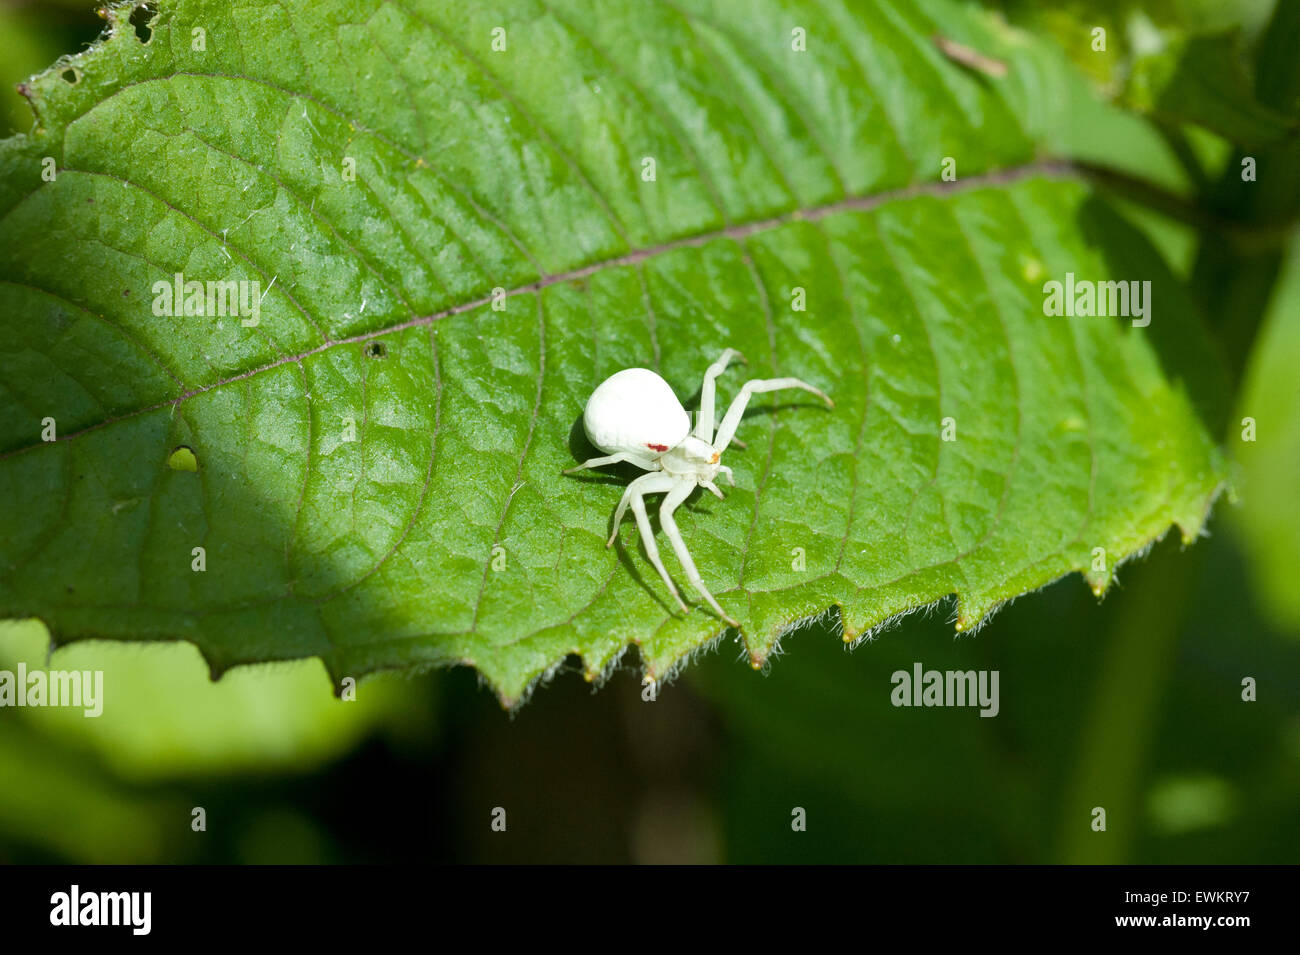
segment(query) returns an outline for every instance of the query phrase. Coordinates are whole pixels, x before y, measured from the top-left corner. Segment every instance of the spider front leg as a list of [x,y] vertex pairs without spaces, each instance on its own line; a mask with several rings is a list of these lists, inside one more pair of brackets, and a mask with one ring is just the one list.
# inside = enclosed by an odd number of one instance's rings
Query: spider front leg
[[644,504],[644,494],[669,491],[677,487],[680,479],[660,473],[642,475],[629,484],[615,514],[614,533],[606,547],[611,546],[617,535],[618,525],[629,504],[635,515],[642,540],[649,558],[682,610],[689,611],[662,562]]
[[711,443],[716,422],[714,416],[715,390],[715,380],[727,367],[732,360],[747,361],[736,349],[727,348],[713,364],[709,366],[704,375],[701,391],[701,401],[694,436]]
[[[733,435],[730,443],[735,446],[743,450],[747,450],[748,446],[746,442]],[[715,421],[715,433],[722,420],[721,416],[718,416]]]
[[756,379],[746,382],[729,407],[716,436],[713,446],[719,453],[724,452],[733,439],[736,429],[752,395],[790,388],[798,388],[816,395],[824,400],[829,407],[834,407],[834,403],[824,392],[797,378],[787,377],[771,379]]
[[694,483],[683,482],[676,485],[668,492],[661,505],[660,512],[661,525],[692,585],[722,619],[730,625],[739,628],[740,624],[726,613],[704,584],[682,537],[673,517],[673,512],[694,489]]

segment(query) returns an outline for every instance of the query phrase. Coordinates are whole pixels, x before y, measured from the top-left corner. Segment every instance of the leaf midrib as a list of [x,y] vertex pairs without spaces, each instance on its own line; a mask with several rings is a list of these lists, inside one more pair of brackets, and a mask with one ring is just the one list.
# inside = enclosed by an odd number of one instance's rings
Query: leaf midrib
[[[1001,186],[1034,177],[1061,179],[1085,178],[1085,172],[1071,161],[1051,158],[999,169],[953,181],[924,182],[794,210],[774,216],[729,225],[709,232],[680,237],[558,273],[544,273],[534,281],[505,290],[504,297],[532,294],[563,283],[580,280],[617,268],[638,265],[652,258],[686,248],[700,247],[719,240],[738,241],[797,222],[817,222],[840,213],[870,211],[888,203],[924,196],[942,197],[992,186]],[[0,453],[0,461],[55,443],[71,440],[116,423],[182,404],[188,399],[290,364],[296,364],[333,348],[357,344],[443,320],[491,304],[495,296],[490,294],[434,312],[343,338],[327,340],[308,349],[276,359],[207,384],[195,386],[174,397],[115,416],[58,436],[54,442],[38,441]],[[27,284],[35,290],[54,296],[59,293]]]

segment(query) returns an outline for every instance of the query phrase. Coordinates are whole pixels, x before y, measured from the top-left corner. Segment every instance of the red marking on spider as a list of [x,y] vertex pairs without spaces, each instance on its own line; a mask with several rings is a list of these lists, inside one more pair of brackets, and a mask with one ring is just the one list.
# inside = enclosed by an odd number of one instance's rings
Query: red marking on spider
[[663,444],[658,444],[648,443],[646,446],[652,450],[659,452],[665,452],[669,450],[668,446]]

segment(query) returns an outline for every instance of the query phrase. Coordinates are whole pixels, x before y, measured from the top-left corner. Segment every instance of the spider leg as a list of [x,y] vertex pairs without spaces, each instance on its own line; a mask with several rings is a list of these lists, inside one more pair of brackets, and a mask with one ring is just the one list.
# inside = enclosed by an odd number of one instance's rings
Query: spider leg
[[639,491],[642,480],[651,475],[645,475],[632,481],[626,488],[614,513],[611,534],[606,544],[607,548],[612,547],[618,535],[618,530],[627,508],[631,502],[633,494]]
[[754,379],[746,382],[729,407],[716,436],[713,446],[719,453],[724,452],[733,439],[735,431],[752,395],[790,388],[798,388],[816,395],[824,400],[830,408],[834,406],[830,398],[820,390],[796,378],[787,377],[771,379]]
[[[627,486],[614,513],[611,535],[607,542],[607,548],[612,547],[618,535],[618,530],[624,515],[634,496],[639,494],[664,492],[673,486],[674,480],[656,472],[638,477]],[[656,481],[648,480],[652,478],[660,478]]]
[[701,482],[700,484],[720,499],[724,499],[724,496],[720,489],[711,481]]
[[734,349],[726,348],[714,363],[709,366],[704,375],[701,392],[701,401],[694,436],[711,443],[715,425],[714,409],[715,397],[715,381],[733,359],[737,359],[744,363],[744,356]]
[[[748,446],[746,442],[741,440],[733,435],[730,443],[743,450],[747,450]],[[721,423],[722,419],[721,415],[718,415],[715,420],[715,431]]]
[[[642,541],[651,562],[658,572],[682,610],[688,613],[688,609],[662,562],[644,504],[644,494],[670,491],[678,486],[679,479],[663,474],[655,473],[642,476],[630,483],[624,495],[624,501],[630,505],[635,515]],[[616,514],[620,518],[626,506],[622,501]],[[618,530],[615,524],[615,535]]]
[[712,607],[720,617],[730,625],[737,628],[741,625],[726,613],[706,587],[703,582],[672,515],[675,510],[693,490],[693,486],[682,482],[669,490],[661,505],[660,512],[661,525],[687,575],[689,581],[696,590]]
[[646,470],[653,469],[645,464],[646,459],[625,452],[589,459],[578,465],[562,471],[563,474],[571,474],[586,469],[599,467],[605,465],[629,461]]
[[[725,474],[731,487],[735,487],[734,475],[730,467],[723,465],[719,465],[718,472]],[[733,439],[733,443],[740,444]]]

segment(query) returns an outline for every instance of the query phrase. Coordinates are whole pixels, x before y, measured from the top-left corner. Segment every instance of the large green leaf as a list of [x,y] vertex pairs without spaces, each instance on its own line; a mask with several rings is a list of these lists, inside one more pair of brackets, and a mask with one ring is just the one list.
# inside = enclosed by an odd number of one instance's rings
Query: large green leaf
[[[629,524],[614,551],[603,544],[625,474],[560,476],[589,451],[576,424],[588,393],[604,376],[629,365],[655,366],[686,399],[724,345],[748,355],[748,375],[797,374],[832,393],[835,411],[780,394],[756,401],[740,432],[749,449],[727,452],[738,483],[725,502],[698,497],[678,518],[706,582],[741,624],[749,658],[759,666],[792,624],[838,605],[847,638],[954,593],[958,629],[972,629],[1001,603],[1075,570],[1101,593],[1118,563],[1177,523],[1188,540],[1198,533],[1223,476],[1214,374],[1194,308],[1159,259],[1068,164],[1043,158],[1063,151],[1165,178],[1173,164],[1140,122],[1092,103],[1066,66],[1028,39],[951,3],[666,2],[626,4],[228,3],[165,2],[144,45],[117,8],[105,43],[30,81],[37,130],[0,146],[0,324],[0,615],[42,617],[58,643],[86,637],[193,640],[217,674],[236,663],[320,655],[336,680],[386,667],[473,664],[508,703],[574,652],[594,679],[635,642],[650,674],[661,677],[724,628],[706,609],[675,615]],[[1075,276],[1152,281],[1153,322],[1044,316],[1043,282]],[[260,319],[155,316],[152,286],[180,272],[188,280],[261,282]],[[937,32],[1009,65],[1001,79],[951,62],[931,40]],[[956,159],[957,182],[938,182],[944,157]],[[792,50],[793,29],[807,30],[807,52]],[[56,419],[57,441],[42,441],[44,418]],[[205,548],[206,571],[192,570],[193,548]]]

